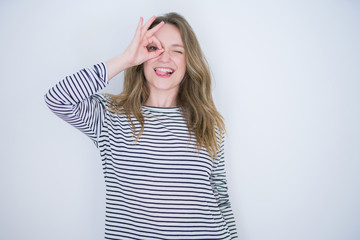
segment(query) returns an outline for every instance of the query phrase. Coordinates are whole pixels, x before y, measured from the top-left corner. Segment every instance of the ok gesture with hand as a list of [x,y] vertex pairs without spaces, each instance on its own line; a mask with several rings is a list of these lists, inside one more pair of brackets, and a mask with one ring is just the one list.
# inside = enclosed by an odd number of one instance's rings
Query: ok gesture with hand
[[[153,28],[149,30],[149,28],[153,22],[156,18],[154,15],[143,27],[143,18],[141,17],[138,25],[136,31],[135,35],[132,41],[124,53],[124,55],[127,59],[130,66],[140,65],[144,62],[161,54],[163,51],[161,44],[157,38],[153,35],[164,25],[164,22],[159,23],[158,25]],[[157,47],[157,50],[153,51],[149,51],[147,47],[150,43]]]
[[[108,78],[109,80],[122,71],[130,67],[139,65],[148,60],[156,57],[160,55],[164,51],[159,40],[155,37],[155,33],[164,25],[164,22],[161,22],[150,30],[148,29],[157,17],[153,16],[143,26],[143,18],[141,17],[136,30],[134,37],[124,53],[106,62],[108,70]],[[150,44],[156,46],[156,50],[149,50],[148,47]]]

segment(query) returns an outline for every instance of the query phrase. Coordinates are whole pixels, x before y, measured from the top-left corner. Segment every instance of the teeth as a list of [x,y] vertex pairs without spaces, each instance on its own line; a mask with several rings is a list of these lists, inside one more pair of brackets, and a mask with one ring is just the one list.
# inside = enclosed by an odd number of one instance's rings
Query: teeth
[[164,72],[173,73],[174,71],[170,69],[164,68],[155,68],[155,71],[160,71]]

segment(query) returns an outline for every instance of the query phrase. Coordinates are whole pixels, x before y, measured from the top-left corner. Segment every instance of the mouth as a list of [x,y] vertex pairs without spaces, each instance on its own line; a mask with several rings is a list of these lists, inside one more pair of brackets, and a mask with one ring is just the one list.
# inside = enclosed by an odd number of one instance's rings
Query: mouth
[[162,77],[170,77],[175,71],[174,69],[167,67],[157,67],[155,68],[154,69],[154,70],[157,76]]

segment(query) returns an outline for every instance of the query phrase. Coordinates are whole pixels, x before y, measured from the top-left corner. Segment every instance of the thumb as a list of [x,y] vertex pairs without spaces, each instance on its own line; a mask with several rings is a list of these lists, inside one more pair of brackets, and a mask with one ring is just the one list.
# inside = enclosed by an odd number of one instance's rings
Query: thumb
[[157,57],[162,53],[163,53],[164,49],[159,49],[153,52],[150,52],[149,55],[150,60],[151,59]]

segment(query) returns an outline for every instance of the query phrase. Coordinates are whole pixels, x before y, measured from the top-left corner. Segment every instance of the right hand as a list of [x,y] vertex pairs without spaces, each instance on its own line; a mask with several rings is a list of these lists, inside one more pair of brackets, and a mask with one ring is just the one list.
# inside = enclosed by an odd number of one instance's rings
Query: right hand
[[[150,30],[148,29],[156,18],[157,17],[153,16],[148,21],[143,27],[143,18],[141,17],[135,33],[135,35],[132,41],[128,47],[123,54],[123,56],[126,60],[129,67],[139,65],[148,60],[156,57],[160,55],[164,51],[159,40],[155,37],[155,33],[164,25],[164,22],[161,22]],[[147,48],[150,43],[156,46],[157,50],[151,51]]]

